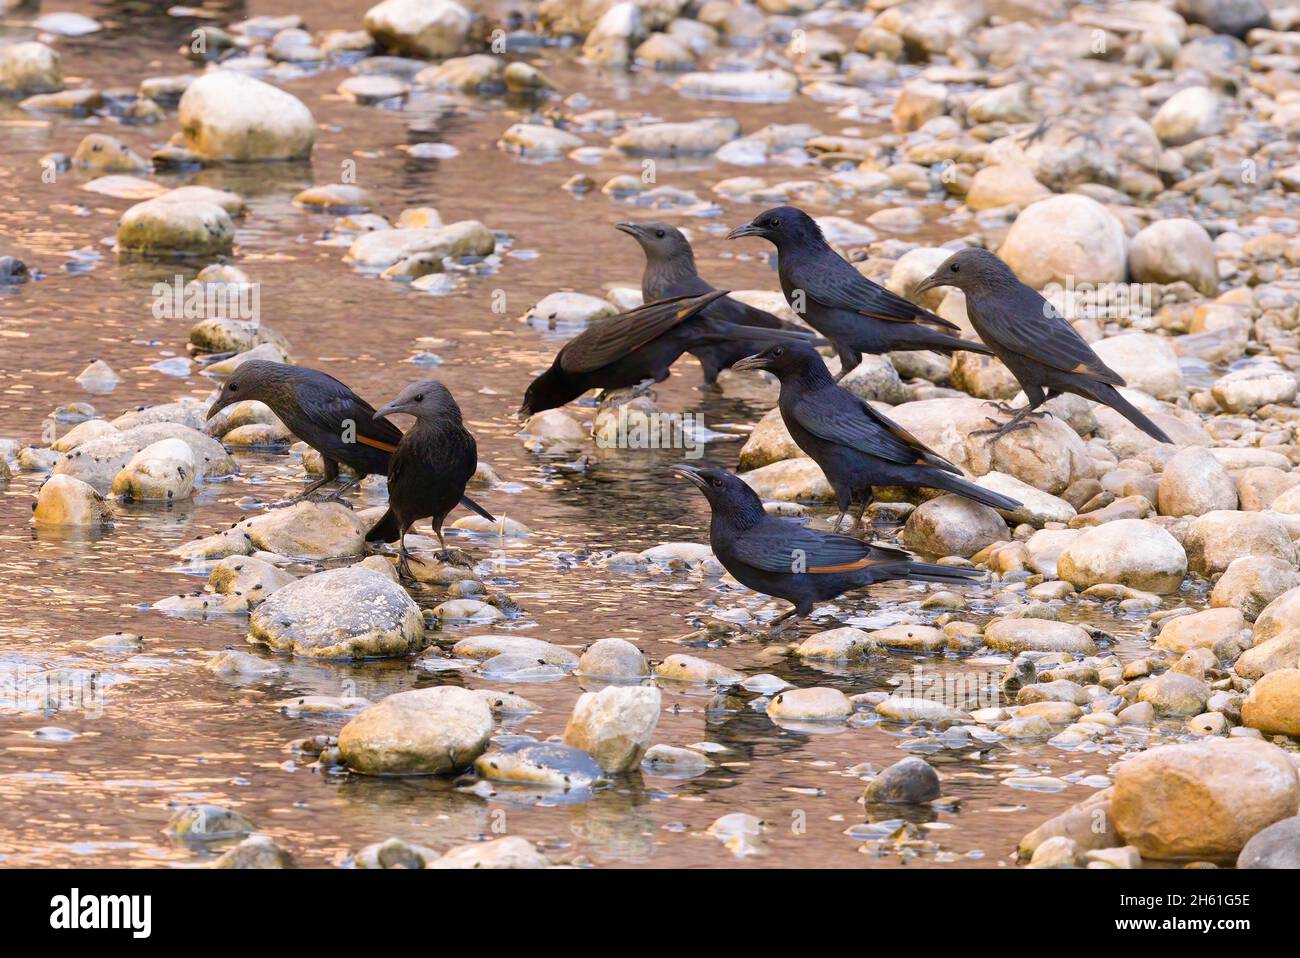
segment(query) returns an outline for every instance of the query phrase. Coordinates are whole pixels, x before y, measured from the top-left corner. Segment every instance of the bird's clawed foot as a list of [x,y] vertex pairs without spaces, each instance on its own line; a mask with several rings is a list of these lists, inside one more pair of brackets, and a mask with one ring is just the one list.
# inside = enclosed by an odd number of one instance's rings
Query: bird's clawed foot
[[999,412],[1006,415],[1012,415],[1017,412],[1016,408],[1006,401],[992,400],[987,400],[982,404],[985,406],[991,406]]
[[996,420],[989,418],[988,421],[995,423],[995,428],[974,430],[969,434],[973,436],[983,435],[990,436],[986,444],[992,444],[1002,437],[1012,432],[1030,427],[1033,423],[1025,416],[1020,416],[1005,424],[998,424]]
[[768,637],[774,637],[783,632],[794,622],[799,618],[798,610],[793,608],[779,616],[770,623],[768,627]]

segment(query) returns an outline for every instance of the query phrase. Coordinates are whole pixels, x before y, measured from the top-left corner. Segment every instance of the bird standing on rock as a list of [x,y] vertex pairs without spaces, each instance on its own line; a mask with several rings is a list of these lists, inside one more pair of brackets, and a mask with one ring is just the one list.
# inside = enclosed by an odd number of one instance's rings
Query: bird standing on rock
[[[340,462],[357,474],[323,501],[342,501],[341,496],[368,474],[388,474],[390,461],[403,437],[401,431],[389,421],[375,419],[375,409],[343,383],[325,373],[305,367],[251,359],[241,364],[226,381],[218,398],[211,406],[206,417],[210,421],[219,411],[235,403],[248,400],[260,401],[270,408],[290,432],[322,455],[326,474],[289,502],[307,500],[315,491],[338,478]],[[463,505],[490,519],[491,515],[466,496]]]
[[1021,282],[1010,267],[989,250],[969,248],[953,254],[915,288],[917,293],[943,286],[954,286],[965,293],[968,316],[977,333],[1018,380],[1028,401],[1001,428],[978,431],[993,434],[993,439],[1028,425],[1026,418],[1045,414],[1035,412],[1043,403],[1062,393],[1072,393],[1109,406],[1160,443],[1172,442],[1162,430],[1121,395],[1115,387],[1127,385],[1122,377],[1109,368],[1069,323],[1038,292]]
[[[637,240],[644,253],[646,261],[642,279],[642,293],[646,303],[683,295],[696,296],[711,293],[716,289],[699,275],[690,243],[677,228],[662,222],[635,223],[621,221],[615,227]],[[695,345],[687,349],[701,363],[705,384],[713,384],[721,370],[729,368],[738,360],[762,349],[766,342],[753,340],[738,340],[707,345]],[[770,313],[727,296],[709,305],[702,313],[708,319],[720,320],[742,326],[798,331]]]
[[959,332],[959,327],[870,281],[828,245],[818,224],[798,208],[784,206],[764,211],[747,224],[732,230],[728,238],[755,236],[767,239],[777,248],[779,277],[787,302],[809,325],[833,342],[841,362],[840,379],[859,364],[863,353],[878,354],[896,350],[935,350],[949,354],[960,349],[989,355],[989,347],[930,327],[937,326]]
[[820,466],[835,492],[840,513],[834,524],[835,531],[853,504],[860,503],[850,534],[861,527],[863,513],[872,496],[872,486],[932,487],[961,495],[996,509],[1013,510],[1022,506],[1018,501],[971,483],[962,477],[960,469],[925,446],[916,437],[835,382],[820,355],[809,346],[795,343],[771,345],[764,351],[735,363],[734,369],[765,369],[780,379],[779,407],[782,419],[795,443]]
[[672,364],[686,351],[695,346],[756,339],[766,341],[808,338],[809,334],[741,326],[702,315],[706,308],[725,297],[728,292],[716,290],[697,296],[679,296],[653,303],[595,323],[565,344],[556,355],[551,366],[528,386],[518,414],[525,416],[562,406],[596,387],[607,391],[664,381],[669,375]]
[[849,536],[822,532],[786,519],[768,515],[757,495],[744,481],[725,471],[678,465],[672,469],[699,487],[711,506],[710,541],[715,556],[731,575],[750,589],[794,603],[794,607],[770,623],[773,632],[791,619],[808,616],[816,602],[834,599],[845,592],[888,580],[905,579],[952,584],[965,583],[982,576],[977,570],[915,561],[906,551],[866,542]]
[[433,379],[409,385],[392,401],[373,413],[376,423],[389,415],[401,413],[415,417],[415,423],[404,435],[392,459],[388,474],[389,509],[367,535],[367,541],[398,541],[399,573],[413,579],[405,542],[405,534],[415,522],[430,517],[444,557],[448,555],[442,533],[442,525],[446,517],[462,499],[465,487],[477,469],[477,446],[474,438],[464,425],[460,408],[446,387]]

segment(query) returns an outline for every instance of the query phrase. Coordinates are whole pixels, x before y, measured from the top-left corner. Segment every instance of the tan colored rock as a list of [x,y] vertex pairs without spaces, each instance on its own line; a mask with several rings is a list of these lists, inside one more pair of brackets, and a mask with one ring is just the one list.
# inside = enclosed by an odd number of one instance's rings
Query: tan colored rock
[[1245,556],[1269,556],[1294,564],[1296,552],[1286,527],[1276,514],[1268,513],[1246,513],[1235,511],[1212,511],[1193,520],[1187,529],[1184,541],[1190,570],[1206,576],[1225,571],[1233,560]]
[[1185,744],[1156,746],[1120,764],[1115,776],[1113,807],[1116,829],[1123,841],[1138,848],[1144,859],[1224,859],[1234,857],[1255,833],[1275,822],[1295,815],[1300,804],[1300,782],[1295,765],[1282,749],[1259,740],[1212,738]]
[[564,744],[587,751],[605,771],[615,773],[631,771],[637,767],[650,745],[658,721],[661,697],[659,689],[652,686],[609,686],[597,692],[588,692],[579,697],[564,733]]
[[1278,669],[1265,673],[1251,689],[1242,706],[1242,721],[1245,726],[1256,729],[1267,734],[1277,734],[1300,737],[1300,669],[1292,667]]
[[364,774],[387,775],[449,774],[466,768],[486,749],[493,726],[491,711],[482,698],[467,690],[452,686],[440,686],[394,693],[349,721],[339,734],[339,748],[349,767]]
[[65,526],[96,527],[112,521],[113,515],[112,509],[102,496],[90,485],[74,477],[63,475],[52,475],[42,486],[38,494],[32,521],[39,526]]
[[1087,529],[1065,547],[1057,560],[1058,576],[1080,589],[1104,583],[1114,583],[1163,595],[1177,592],[1187,571],[1187,557],[1182,545],[1164,529],[1154,523],[1138,519],[1122,519]]

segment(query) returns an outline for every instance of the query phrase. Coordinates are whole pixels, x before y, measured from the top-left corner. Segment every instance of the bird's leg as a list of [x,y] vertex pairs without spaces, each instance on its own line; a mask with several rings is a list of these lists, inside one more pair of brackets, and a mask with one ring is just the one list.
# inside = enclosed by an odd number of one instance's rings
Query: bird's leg
[[840,511],[832,525],[831,531],[834,533],[839,533],[840,526],[848,511],[847,508]]
[[863,529],[863,518],[869,502],[864,498],[859,504],[859,508],[854,516],[854,520],[849,532],[850,536]]
[[416,578],[410,568],[409,561],[410,557],[405,544],[405,536],[408,527],[404,526],[400,529],[399,538],[398,550],[400,558],[397,566],[397,570],[400,578],[407,580],[416,581]]

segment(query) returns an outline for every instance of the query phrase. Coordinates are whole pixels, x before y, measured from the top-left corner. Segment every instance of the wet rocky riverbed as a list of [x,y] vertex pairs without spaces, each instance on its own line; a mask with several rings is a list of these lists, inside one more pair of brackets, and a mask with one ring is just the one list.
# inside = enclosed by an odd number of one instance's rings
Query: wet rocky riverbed
[[[6,256],[0,301],[0,865],[205,865],[239,845],[235,860],[315,866],[490,863],[726,867],[823,867],[1231,864],[1248,838],[1297,812],[1300,494],[1294,491],[1298,284],[1294,79],[1300,70],[1300,19],[1205,3],[1217,32],[1152,3],[1075,8],[1007,3],[494,3],[388,2],[386,11],[327,0],[307,10],[279,2],[183,7],[84,2],[6,7],[0,42],[0,256]],[[726,373],[709,389],[689,356],[666,382],[622,407],[580,403],[522,422],[514,416],[526,385],[582,327],[640,302],[641,251],[614,223],[660,218],[690,232],[702,276],[790,319],[763,242],[723,238],[764,208],[788,202],[808,210],[865,274],[905,294],[959,244],[998,249],[1025,281],[1078,308],[1120,288],[1138,308],[1076,323],[1175,444],[1157,445],[1108,410],[1060,399],[1051,418],[990,445],[969,434],[1019,389],[1003,366],[972,355],[870,357],[847,383],[974,477],[1027,505],[1012,516],[943,496],[922,505],[884,490],[869,534],[990,575],[967,589],[897,583],[845,596],[776,638],[763,625],[786,607],[740,588],[708,554],[708,506],[671,463],[738,466],[773,507],[825,529],[834,515],[826,482],[785,436],[763,373]],[[503,521],[462,520],[447,537],[471,565],[420,564],[421,587],[400,587],[388,551],[365,557],[360,536],[387,496],[373,477],[343,506],[268,507],[300,492],[318,465],[263,409],[202,421],[223,373],[248,349],[330,372],[379,406],[413,380],[436,377],[457,396],[484,466],[468,491]],[[630,448],[617,410],[689,416],[669,448]],[[259,103],[261,132],[231,133],[230,103]],[[933,291],[923,303],[964,326],[962,294]],[[220,288],[227,316],[185,301]]]

